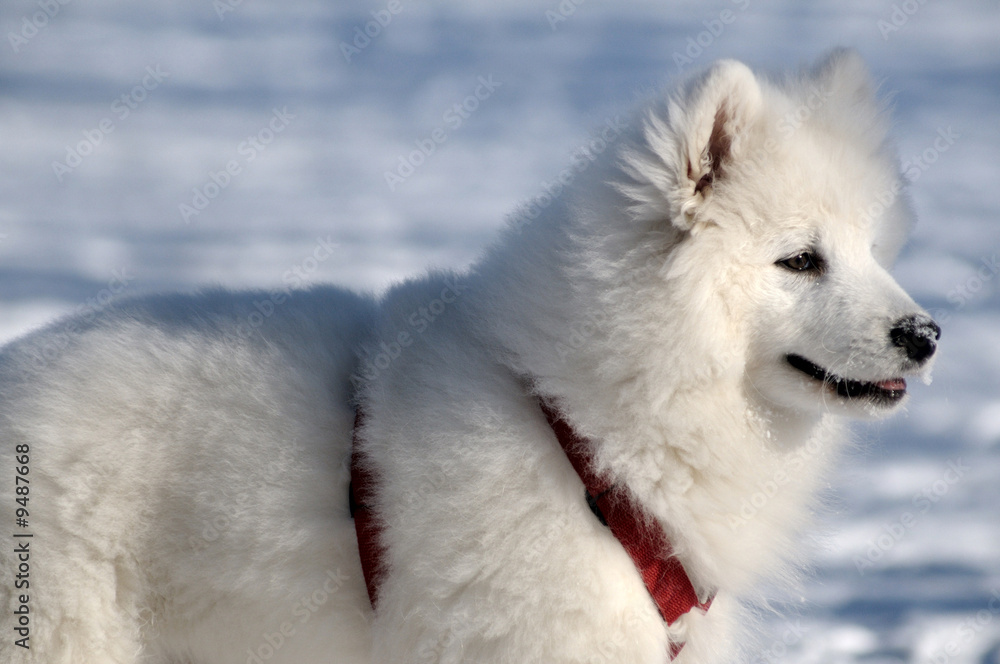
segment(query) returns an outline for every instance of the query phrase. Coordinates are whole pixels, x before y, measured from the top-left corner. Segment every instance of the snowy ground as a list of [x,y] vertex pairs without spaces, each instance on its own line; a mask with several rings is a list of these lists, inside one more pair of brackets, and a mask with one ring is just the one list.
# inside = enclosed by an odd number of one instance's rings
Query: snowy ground
[[[813,2],[738,0],[662,3],[505,1],[336,3],[304,0],[182,0],[151,2],[7,0],[0,10],[0,339],[7,339],[64,312],[100,304],[115,295],[216,283],[235,287],[281,285],[297,268],[307,281],[331,281],[374,290],[428,265],[467,265],[517,202],[540,192],[540,183],[565,167],[573,150],[623,104],[665,84],[682,69],[733,56],[771,70],[808,62],[831,45],[858,47],[895,98],[898,137],[921,222],[897,269],[899,280],[941,321],[945,335],[933,385],[916,387],[910,411],[888,423],[858,427],[859,447],[833,482],[834,505],[822,524],[816,573],[786,618],[774,618],[757,659],[778,662],[906,662],[935,664],[1000,663],[1000,571],[1000,300],[997,296],[1000,192],[1000,10],[994,1]],[[448,140],[391,190],[384,175],[439,127]],[[464,117],[450,110],[483,84],[483,101]],[[372,11],[392,20],[367,41],[355,38],[373,18]],[[318,242],[337,245],[327,260],[309,260]],[[692,55],[693,65],[678,66],[675,55]]]

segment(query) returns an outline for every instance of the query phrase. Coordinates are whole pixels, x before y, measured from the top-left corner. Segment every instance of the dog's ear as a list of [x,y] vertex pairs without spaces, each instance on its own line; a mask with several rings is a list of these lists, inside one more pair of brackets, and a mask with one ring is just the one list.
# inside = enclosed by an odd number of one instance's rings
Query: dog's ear
[[857,51],[847,48],[839,48],[832,51],[819,60],[811,72],[811,77],[825,97],[834,98],[847,105],[874,104],[876,97],[876,89],[869,71],[861,56]]
[[675,228],[689,232],[698,221],[698,213],[744,148],[745,136],[760,115],[762,103],[762,92],[756,77],[745,64],[723,59],[689,82],[680,96],[668,101],[666,110],[656,105],[647,111],[637,145],[623,152],[622,167],[633,181],[616,185],[631,201],[629,212],[634,219],[661,220],[668,217]]
[[811,95],[802,102],[812,105],[818,99],[819,105],[816,109],[816,117],[850,135],[861,137],[863,143],[873,146],[882,146],[887,137],[889,127],[886,100],[879,100],[877,93],[878,87],[859,53],[851,49],[842,48],[832,51],[820,60],[807,74],[812,84],[800,87],[803,95]]
[[746,65],[735,61],[725,60],[717,63],[690,89],[683,103],[680,143],[682,150],[682,172],[678,178],[680,205],[679,214],[674,216],[674,224],[687,231],[694,224],[697,210],[711,195],[713,186],[726,177],[727,170],[740,155],[744,136],[760,112],[762,93],[756,77]]

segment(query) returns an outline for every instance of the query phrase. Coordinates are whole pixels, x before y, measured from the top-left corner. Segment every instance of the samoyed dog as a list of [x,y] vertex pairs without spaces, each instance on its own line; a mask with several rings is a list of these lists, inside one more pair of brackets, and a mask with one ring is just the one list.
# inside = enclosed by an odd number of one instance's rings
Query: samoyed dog
[[436,272],[391,288],[377,300],[336,289],[159,296],[126,300],[96,314],[63,320],[8,345],[0,356],[0,428],[4,445],[0,662],[29,664],[334,664],[722,662],[747,651],[759,582],[792,579],[802,557],[797,538],[811,511],[811,498],[842,438],[838,420],[887,416],[905,403],[908,377],[926,377],[941,330],[887,273],[911,220],[883,109],[859,55],[837,50],[811,69],[778,79],[759,76],[737,61],[722,61],[595,135],[583,159],[515,215],[497,242],[465,273]]

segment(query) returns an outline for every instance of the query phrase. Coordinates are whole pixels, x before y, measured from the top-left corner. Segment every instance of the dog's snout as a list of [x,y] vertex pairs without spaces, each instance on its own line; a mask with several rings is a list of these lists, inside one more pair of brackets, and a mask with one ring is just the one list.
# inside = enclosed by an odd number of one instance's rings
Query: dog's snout
[[924,315],[912,315],[897,321],[889,333],[892,343],[904,350],[909,359],[918,362],[922,362],[930,358],[935,352],[941,331],[939,326],[930,318]]

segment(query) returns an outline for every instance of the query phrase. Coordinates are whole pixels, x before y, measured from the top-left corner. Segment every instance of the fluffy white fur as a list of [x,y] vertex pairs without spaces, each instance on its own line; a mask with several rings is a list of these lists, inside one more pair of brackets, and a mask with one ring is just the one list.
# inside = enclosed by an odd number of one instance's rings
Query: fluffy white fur
[[[811,71],[769,82],[735,61],[719,62],[668,98],[640,109],[622,138],[546,207],[526,206],[468,274],[437,273],[393,287],[378,302],[329,288],[280,295],[212,293],[127,300],[88,320],[65,320],[7,346],[0,357],[3,523],[13,524],[13,446],[30,445],[31,650],[12,645],[15,561],[8,543],[0,556],[0,661],[28,664],[274,664],[667,662],[668,640],[688,642],[677,662],[728,662],[744,639],[759,580],[789,578],[802,547],[796,542],[821,474],[838,447],[837,415],[882,416],[896,407],[842,396],[786,363],[786,353],[802,354],[837,375],[875,382],[927,371],[891,342],[888,331],[899,319],[925,315],[885,271],[901,245],[910,216],[899,183],[882,111],[858,55],[836,51]],[[580,483],[537,407],[538,394],[551,399],[592,445],[597,461],[664,526],[698,591],[718,595],[707,615],[694,610],[669,629],[661,620],[628,556],[587,508]],[[388,552],[377,612],[368,606],[347,499],[353,408],[363,405],[362,452],[378,483],[376,504]],[[823,275],[800,274],[775,263],[808,250],[823,255]]]

